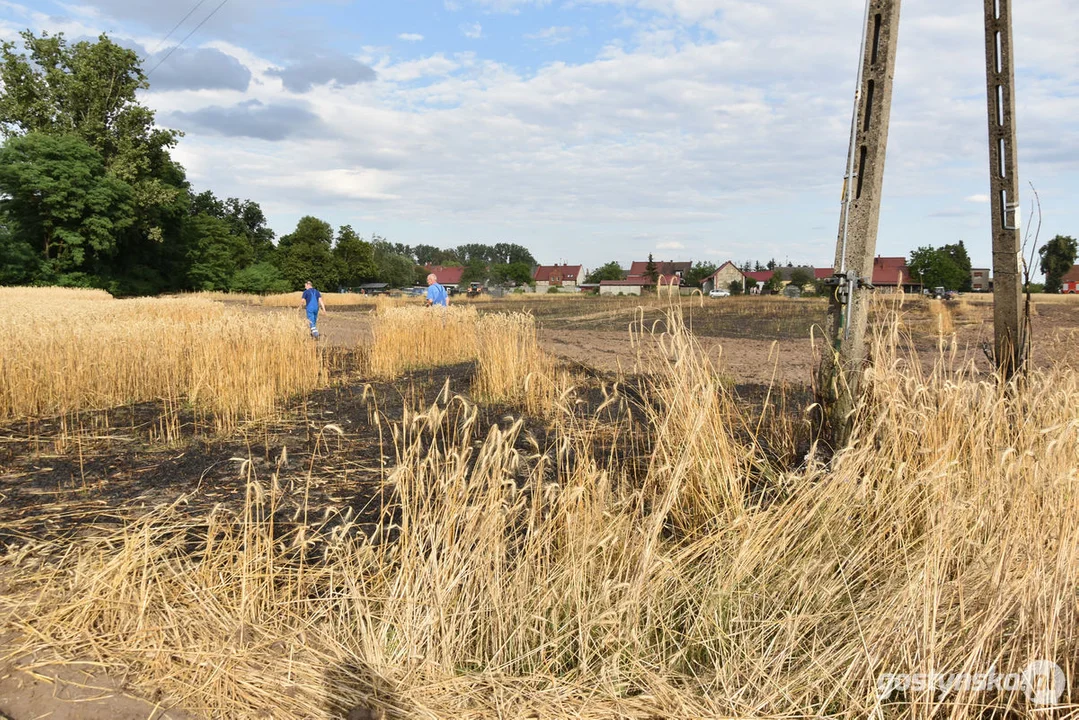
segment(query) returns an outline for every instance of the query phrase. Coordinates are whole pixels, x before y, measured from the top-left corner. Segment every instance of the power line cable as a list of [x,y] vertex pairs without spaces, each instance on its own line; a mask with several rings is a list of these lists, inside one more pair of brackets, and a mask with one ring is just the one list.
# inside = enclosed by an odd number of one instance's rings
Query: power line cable
[[199,0],[188,12],[157,44],[150,52],[150,56],[153,56],[160,48],[176,31],[183,23],[187,21],[195,11],[204,4],[206,0]]
[[173,47],[145,74],[148,79],[156,69],[163,63],[178,49],[196,32],[218,12],[229,0],[223,0],[220,4],[190,31],[178,44]]

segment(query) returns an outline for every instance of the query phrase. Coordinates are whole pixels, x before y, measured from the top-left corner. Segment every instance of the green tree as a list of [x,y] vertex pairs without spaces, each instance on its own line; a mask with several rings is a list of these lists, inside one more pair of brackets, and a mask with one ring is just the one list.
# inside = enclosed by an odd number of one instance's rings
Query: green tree
[[691,286],[699,287],[704,281],[718,270],[718,266],[710,262],[697,262],[692,265],[688,272],[686,272],[683,279],[685,284]]
[[813,283],[814,279],[813,275],[807,270],[801,268],[797,268],[792,270],[788,279],[790,284],[800,289],[800,290]]
[[763,293],[768,294],[775,294],[781,292],[784,286],[781,272],[779,270],[775,270],[769,279],[765,284],[763,289]]
[[259,204],[251,200],[241,200],[237,198],[228,198],[225,203],[226,214],[224,219],[228,221],[234,234],[238,234],[245,237],[257,261],[265,261],[270,259],[275,251],[274,239],[275,235],[273,230],[268,227],[265,215]]
[[[11,137],[0,149],[0,191],[5,197],[0,202],[0,211],[7,217],[12,242],[5,255],[39,281],[58,282],[63,276],[92,274],[117,251],[116,236],[134,223],[133,190],[128,184],[107,173],[100,155],[84,141],[72,135],[51,135],[36,132],[20,137]],[[37,261],[29,262],[27,247],[33,249]]]
[[109,173],[132,186],[141,229],[153,240],[162,240],[162,220],[173,213],[183,188],[170,173],[175,169],[167,150],[176,144],[179,132],[156,127],[153,111],[138,102],[137,93],[149,87],[136,52],[115,44],[104,34],[96,42],[82,41],[69,45],[62,34],[35,36],[31,31],[22,32],[24,52],[18,52],[13,42],[0,43],[0,130],[8,137],[36,132],[57,135],[76,135],[98,151]]
[[947,246],[940,248],[925,246],[912,251],[908,266],[908,270],[912,277],[928,288],[942,287],[953,290],[957,290],[965,285],[969,288],[970,278],[970,271],[968,266],[965,270],[954,256],[954,247],[950,251]]
[[253,261],[253,254],[246,237],[233,233],[228,221],[201,213],[188,219],[183,226],[184,243],[188,250],[190,264],[188,272],[190,288],[205,291],[226,291],[231,287],[234,275]]
[[235,292],[258,294],[283,293],[288,292],[293,289],[283,277],[275,265],[267,261],[263,261],[248,266],[235,273],[229,285],[230,291]]
[[336,244],[333,253],[338,262],[341,274],[340,281],[343,286],[350,287],[355,287],[374,280],[378,274],[378,269],[375,263],[373,244],[364,241],[350,226],[346,225],[339,228]]
[[478,257],[474,257],[465,266],[459,285],[462,289],[473,282],[485,283],[490,277],[490,271],[486,261]]
[[1062,286],[1061,278],[1074,266],[1077,253],[1077,240],[1069,236],[1057,235],[1039,249],[1041,271],[1045,274],[1046,278],[1044,293],[1060,293]]
[[653,259],[653,255],[649,253],[645,271],[645,275],[654,283],[658,282],[659,274],[657,266]]
[[606,280],[622,280],[626,278],[626,272],[622,268],[617,261],[611,261],[587,274],[585,281],[590,284],[596,284]]
[[435,264],[438,263],[438,256],[442,251],[438,248],[434,246],[425,244],[419,244],[413,247],[415,261],[421,265]]
[[333,229],[328,223],[312,216],[306,216],[300,219],[295,230],[291,233],[281,237],[274,257],[274,261],[285,281],[294,289],[300,289],[308,279],[318,288],[324,291],[334,291],[338,286],[340,273],[337,262],[332,253]]
[[728,288],[729,291],[732,296],[742,295],[743,291],[743,285],[741,281],[734,280],[729,283]]
[[527,285],[532,283],[532,270],[531,265],[523,262],[515,262],[517,263],[497,264],[491,266],[491,279],[498,284],[512,283],[518,285]]
[[376,235],[372,240],[374,259],[377,270],[377,281],[387,283],[392,287],[406,287],[414,284],[416,277],[416,265],[412,257],[399,253],[395,245]]
[[0,214],[0,286],[7,285],[19,285],[31,283],[38,274],[42,259],[35,250],[28,237],[16,237],[13,224]]
[[963,274],[962,279],[953,289],[963,292],[970,292],[973,287],[973,281],[971,273],[972,264],[962,239],[957,244],[949,244],[942,246],[941,251],[948,255]]

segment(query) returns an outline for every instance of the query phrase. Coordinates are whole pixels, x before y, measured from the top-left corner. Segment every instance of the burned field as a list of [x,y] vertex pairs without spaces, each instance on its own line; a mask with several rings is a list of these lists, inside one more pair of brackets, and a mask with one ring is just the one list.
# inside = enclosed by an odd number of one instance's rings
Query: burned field
[[[917,672],[931,652],[939,667],[967,667],[986,656],[1022,670],[1034,654],[1075,673],[1079,539],[1074,487],[1079,448],[1074,409],[1079,383],[1072,366],[1046,361],[1017,386],[997,383],[976,362],[984,309],[976,305],[880,305],[857,433],[848,446],[828,449],[814,436],[803,332],[818,309],[812,302],[764,307],[759,324],[788,323],[772,340],[721,334],[754,323],[749,304],[632,304],[546,300],[535,314],[489,301],[439,314],[391,303],[328,313],[322,344],[304,342],[289,350],[315,370],[297,373],[274,356],[246,349],[242,375],[229,375],[238,331],[266,340],[284,316],[279,343],[289,348],[288,313],[188,304],[140,307],[151,317],[181,318],[204,343],[197,355],[161,348],[171,380],[115,372],[113,384],[148,394],[142,399],[9,419],[0,446],[0,632],[0,712],[19,720],[65,707],[77,717],[235,718],[452,717],[694,717],[720,715],[917,716],[927,703],[958,718],[1035,710],[1023,688],[941,695],[907,689],[879,692],[880,673]],[[73,684],[43,670],[88,668],[104,690],[71,705]],[[23,394],[42,407],[67,396],[27,374]],[[1052,307],[1039,313],[1062,343],[1074,329]],[[86,313],[124,322],[107,304]],[[50,359],[81,365],[80,353],[56,353]],[[233,325],[231,336],[212,333],[219,321]],[[121,710],[123,699],[140,698],[139,709]]]
[[[218,434],[189,407],[173,408],[151,402],[57,418],[30,420],[0,429],[0,547],[12,548],[43,539],[69,540],[122,527],[158,506],[180,503],[179,510],[195,519],[218,508],[242,513],[248,478],[287,470],[308,474],[302,495],[290,497],[278,513],[279,530],[295,526],[304,507],[327,523],[351,521],[361,531],[373,532],[385,512],[387,474],[398,461],[389,431],[406,417],[454,399],[475,405],[477,427],[505,429],[522,422],[514,447],[528,453],[557,445],[557,432],[540,418],[531,418],[512,407],[477,404],[467,395],[475,374],[474,362],[413,372],[393,381],[366,381],[357,370],[357,353],[332,349],[330,385],[297,398],[275,419],[250,423],[227,435]],[[635,435],[635,456],[626,455],[612,432],[594,436],[593,455],[643,473],[651,446],[641,404],[647,402],[644,377],[623,379],[573,363],[564,367],[576,373],[574,412],[582,420],[595,417],[601,407],[603,421],[626,436]],[[804,422],[805,412],[813,400],[808,388],[776,390],[761,385],[741,384],[731,390],[750,412],[772,424],[784,424],[791,432],[770,454],[777,472],[796,465],[809,449],[810,429]]]

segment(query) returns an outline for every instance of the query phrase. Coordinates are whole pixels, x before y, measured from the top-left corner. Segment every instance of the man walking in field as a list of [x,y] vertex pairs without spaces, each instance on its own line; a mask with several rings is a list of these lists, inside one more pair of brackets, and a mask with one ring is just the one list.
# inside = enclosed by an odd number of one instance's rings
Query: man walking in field
[[314,288],[311,281],[305,282],[305,289],[302,295],[302,305],[305,309],[310,328],[311,336],[317,339],[319,335],[317,328],[317,318],[320,310],[325,311],[325,305],[320,292]]
[[426,292],[425,306],[437,306],[448,307],[448,295],[445,287],[438,283],[437,277],[433,272],[427,276],[427,282],[428,288]]

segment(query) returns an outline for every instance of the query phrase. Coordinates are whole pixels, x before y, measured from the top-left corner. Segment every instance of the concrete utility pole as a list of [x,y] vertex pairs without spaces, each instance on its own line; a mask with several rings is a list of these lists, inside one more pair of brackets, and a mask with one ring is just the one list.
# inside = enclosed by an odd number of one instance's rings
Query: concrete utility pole
[[856,94],[835,264],[835,275],[829,280],[831,295],[825,328],[828,345],[823,354],[818,381],[818,397],[824,412],[825,429],[836,448],[845,444],[848,438],[865,356],[865,338],[889,126],[901,0],[867,0],[858,89]]
[[999,370],[1005,378],[1010,378],[1024,362],[1025,342],[1022,321],[1022,279],[1020,274],[1021,230],[1015,118],[1014,70],[1012,60],[1012,41],[1011,0],[985,0],[986,69],[988,110],[994,293],[995,359]]

